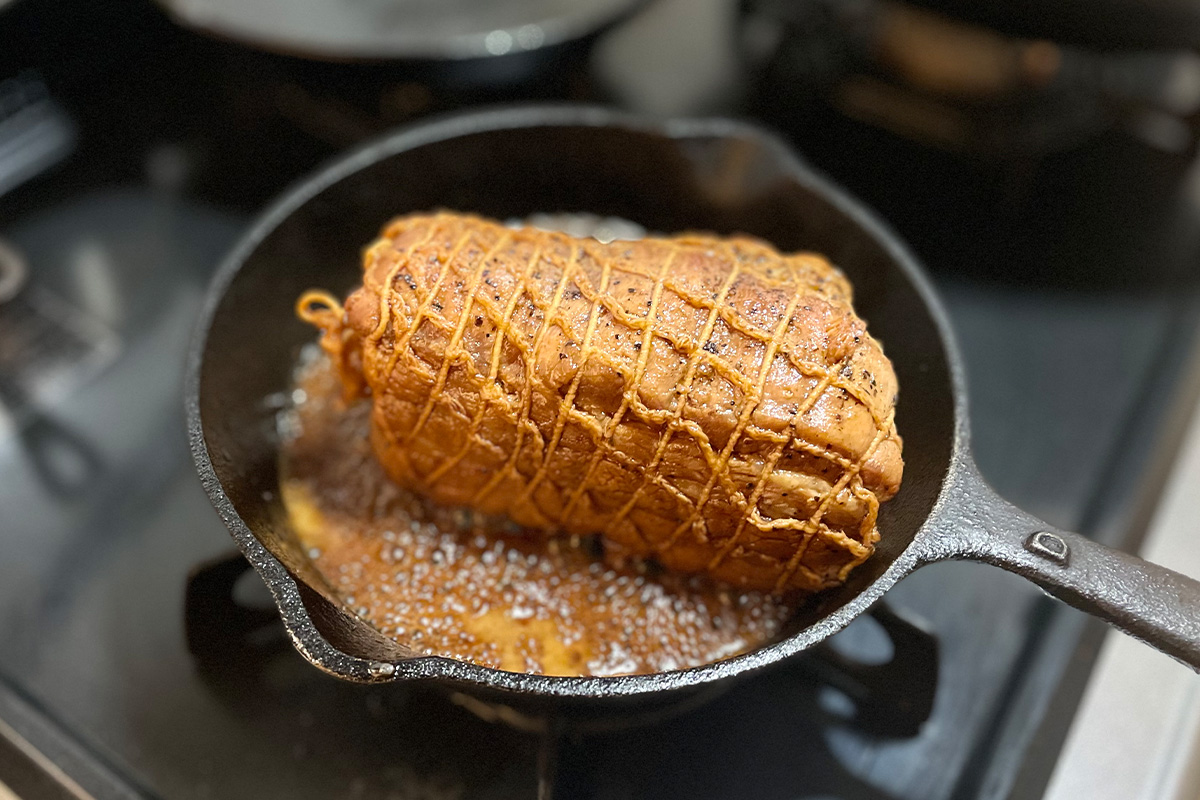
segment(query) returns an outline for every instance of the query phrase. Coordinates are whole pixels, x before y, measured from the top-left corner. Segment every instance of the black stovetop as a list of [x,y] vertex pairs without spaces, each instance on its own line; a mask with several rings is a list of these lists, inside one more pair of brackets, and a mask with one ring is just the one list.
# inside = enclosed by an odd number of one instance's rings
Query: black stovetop
[[[319,672],[285,648],[252,673],[202,671],[187,650],[182,623],[188,571],[232,546],[194,475],[182,430],[182,359],[207,278],[251,215],[269,196],[353,139],[393,120],[328,104],[349,67],[331,65],[318,81],[299,63],[252,54],[176,31],[147,6],[115,22],[98,11],[77,11],[72,25],[47,25],[42,4],[28,0],[0,18],[0,42],[21,44],[0,54],[0,76],[35,67],[79,127],[78,149],[60,166],[0,198],[0,234],[27,258],[37,308],[66,310],[79,374],[31,383],[29,404],[70,433],[84,479],[52,486],[28,454],[29,413],[0,415],[0,781],[41,788],[38,796],[59,797],[70,780],[97,797],[498,798],[534,796],[539,739],[487,722],[425,688],[348,686]],[[1187,196],[1195,182],[1187,157],[1161,155],[1113,134],[1039,164],[1014,200],[984,169],[957,166],[946,174],[972,191],[905,193],[889,181],[906,170],[903,145],[848,131],[841,143],[797,129],[794,136],[810,158],[885,210],[931,266],[959,334],[968,365],[976,453],[984,474],[1007,497],[1050,522],[1125,547],[1135,546],[1169,449],[1200,308],[1195,272],[1200,218]],[[890,593],[889,604],[935,631],[941,653],[933,714],[916,736],[880,736],[840,719],[845,701],[799,666],[750,679],[708,704],[658,723],[613,733],[564,734],[554,751],[564,797],[938,799],[1037,795],[1047,776],[1094,651],[1097,627],[1015,577],[984,566],[952,563],[925,568]],[[301,129],[287,110],[254,104],[290,85],[331,116],[367,120],[362,126]],[[846,653],[867,653],[877,638],[864,621],[837,637]]]

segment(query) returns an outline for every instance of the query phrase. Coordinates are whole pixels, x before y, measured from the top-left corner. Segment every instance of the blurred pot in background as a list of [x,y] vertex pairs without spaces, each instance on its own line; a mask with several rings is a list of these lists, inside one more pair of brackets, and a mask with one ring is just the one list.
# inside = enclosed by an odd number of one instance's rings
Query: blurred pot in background
[[[527,100],[594,100],[589,62],[593,48],[602,35],[640,10],[647,0],[158,0],[158,5],[186,31],[184,52],[216,78],[207,88],[231,114],[230,141],[204,156],[222,161],[224,173],[244,174],[247,186],[238,196],[217,199],[249,208],[258,205],[288,181],[338,151],[421,116],[477,104]],[[265,153],[245,144],[272,143]]]
[[165,0],[157,0],[179,24],[258,49],[309,59],[339,62],[371,62],[398,61],[425,66],[442,84],[469,89],[501,89],[554,77],[564,58],[585,54],[600,33],[633,13],[646,0],[366,0]]
[[[1162,227],[1176,225],[1187,169],[1195,150],[1200,106],[1200,57],[1183,45],[1185,24],[1164,14],[1122,29],[1123,12],[1141,2],[1110,2],[1094,9],[1106,22],[1069,14],[1071,4],[1039,13],[981,3],[941,4],[940,11],[892,0],[742,0],[738,44],[749,71],[748,109],[787,131],[806,154],[881,209],[938,268],[1012,281],[1045,280],[1078,286],[1129,285],[1133,275],[1108,275],[1095,259],[1110,246],[1144,246],[1108,241],[1127,224],[1104,215],[1119,205],[1127,216],[1128,204],[1109,201],[1130,190],[1146,196],[1137,207],[1162,220],[1145,241],[1177,237]],[[1200,44],[1200,18],[1192,27]]]
[[992,28],[913,5],[889,0],[801,0],[745,0],[740,41],[763,91],[822,97],[844,114],[922,143],[992,159],[1034,156],[1075,146],[1105,129],[1120,125],[1163,150],[1178,152],[1194,146],[1194,118],[1200,107],[1200,59],[1185,49],[1152,46],[1102,48]]

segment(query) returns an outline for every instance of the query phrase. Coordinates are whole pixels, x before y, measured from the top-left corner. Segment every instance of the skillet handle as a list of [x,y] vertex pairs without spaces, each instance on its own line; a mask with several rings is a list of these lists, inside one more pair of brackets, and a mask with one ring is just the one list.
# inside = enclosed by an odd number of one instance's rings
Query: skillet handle
[[967,463],[955,478],[954,491],[933,533],[920,547],[917,558],[926,563],[948,559],[965,559],[989,563],[1025,577],[1056,598],[1100,618],[1200,672],[1200,581],[1110,548],[1073,533],[1062,531],[1011,505],[986,484],[973,464]]

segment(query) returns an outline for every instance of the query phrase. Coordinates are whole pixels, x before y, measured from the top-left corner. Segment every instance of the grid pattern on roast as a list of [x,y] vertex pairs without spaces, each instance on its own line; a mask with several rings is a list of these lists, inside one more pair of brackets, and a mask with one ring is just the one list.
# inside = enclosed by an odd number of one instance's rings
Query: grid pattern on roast
[[[600,462],[608,460],[641,477],[638,487],[608,523],[610,530],[625,518],[652,484],[673,496],[688,512],[666,541],[652,547],[662,553],[703,518],[704,509],[718,483],[741,511],[739,526],[714,555],[708,569],[714,569],[739,546],[747,527],[801,531],[802,542],[782,569],[776,587],[785,588],[797,570],[808,571],[802,561],[815,536],[845,551],[849,557],[838,578],[869,556],[879,503],[874,493],[863,486],[860,471],[893,427],[892,417],[883,418],[841,377],[842,363],[822,365],[789,350],[782,339],[798,302],[822,289],[789,260],[793,293],[776,329],[762,330],[724,301],[744,266],[728,243],[707,238],[698,244],[684,236],[669,240],[670,251],[657,265],[620,269],[604,256],[604,245],[546,232],[502,229],[490,243],[479,242],[474,264],[462,264],[461,256],[480,232],[469,227],[442,258],[438,277],[428,289],[410,282],[420,306],[413,312],[400,308],[394,287],[414,255],[436,238],[437,222],[400,254],[380,293],[379,323],[367,342],[377,344],[393,320],[408,317],[380,374],[393,381],[397,361],[422,323],[434,324],[450,338],[437,371],[415,356],[406,361],[434,385],[414,427],[403,438],[408,442],[418,436],[442,397],[452,364],[475,364],[461,342],[469,320],[483,314],[499,333],[493,341],[488,375],[475,375],[479,386],[497,381],[504,341],[520,352],[525,374],[519,394],[481,392],[477,409],[469,419],[465,444],[424,477],[427,486],[452,476],[454,467],[477,445],[506,456],[504,464],[478,492],[476,502],[513,475],[526,481],[520,501],[528,500],[547,476],[566,424],[574,423],[589,433],[595,449],[582,480],[572,489],[557,523],[562,524],[590,488],[593,474]],[[574,377],[559,403],[553,432],[547,441],[531,418],[535,356],[551,326],[573,330],[560,308],[567,291],[578,292],[591,306]],[[609,419],[597,418],[573,403],[587,363],[595,361],[620,372],[622,365],[591,341],[602,312],[642,337],[633,376],[626,381],[620,406]],[[815,511],[807,517],[764,517],[757,505],[767,480],[789,447],[837,466],[841,476],[820,497]],[[794,425],[829,389],[840,389],[870,410],[876,431],[870,445],[855,460],[794,435]],[[743,398],[733,433],[718,451],[697,421],[685,418],[689,390],[702,364],[740,389]],[[761,399],[769,370],[775,358],[786,358],[796,370],[816,382],[792,415],[786,433],[753,424],[752,416]],[[732,265],[716,297],[699,296],[671,277],[671,266],[685,248],[702,246],[709,251],[717,241]],[[650,409],[637,393],[656,339],[668,344],[686,363],[674,409]],[[708,479],[698,498],[689,496],[661,475],[658,467],[673,437],[690,436],[707,463]],[[518,235],[536,237],[531,257],[513,270],[520,272],[516,291],[500,303],[480,290],[486,264]],[[748,375],[704,346],[718,321],[763,345],[763,356],[756,375]],[[633,458],[613,444],[613,434],[627,414],[658,429],[657,447],[649,463]],[[749,491],[734,484],[727,468],[742,438],[769,445],[764,463]],[[691,336],[658,323],[656,315],[666,291],[707,315],[699,335]],[[622,272],[632,278],[653,278],[653,290],[644,316],[629,313],[608,290],[610,279]],[[479,434],[481,423],[491,403],[516,416],[516,445],[508,452]],[[869,509],[855,531],[847,532],[825,522],[824,515],[831,502],[847,489]],[[456,270],[468,276],[464,303],[456,319],[445,316],[437,299],[447,276]],[[542,316],[532,343],[513,333],[512,316],[522,302],[532,303]],[[518,475],[518,461],[528,438],[537,439],[541,465],[533,476]],[[549,297],[530,279],[535,267],[556,269],[560,279]],[[554,236],[572,253],[566,260],[556,260],[548,244]],[[585,253],[601,268],[598,280],[588,275],[580,262]],[[374,247],[391,246],[386,237]]]

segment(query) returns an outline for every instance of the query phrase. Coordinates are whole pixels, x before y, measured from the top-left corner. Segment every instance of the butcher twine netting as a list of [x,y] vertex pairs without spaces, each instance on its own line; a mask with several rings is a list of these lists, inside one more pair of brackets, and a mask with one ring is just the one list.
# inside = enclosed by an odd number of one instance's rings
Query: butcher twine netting
[[373,446],[392,478],[438,501],[504,515],[525,527],[603,536],[610,553],[653,557],[669,568],[710,574],[744,587],[815,590],[836,584],[873,552],[879,502],[890,498],[899,485],[900,441],[894,426],[895,380],[890,364],[850,307],[850,285],[826,260],[810,253],[784,256],[756,240],[695,235],[605,243],[529,228],[515,229],[471,216],[447,213],[396,219],[364,255],[364,285],[347,299],[345,310],[328,294],[310,291],[297,304],[301,316],[324,329],[323,344],[338,365],[349,388],[372,396]]

